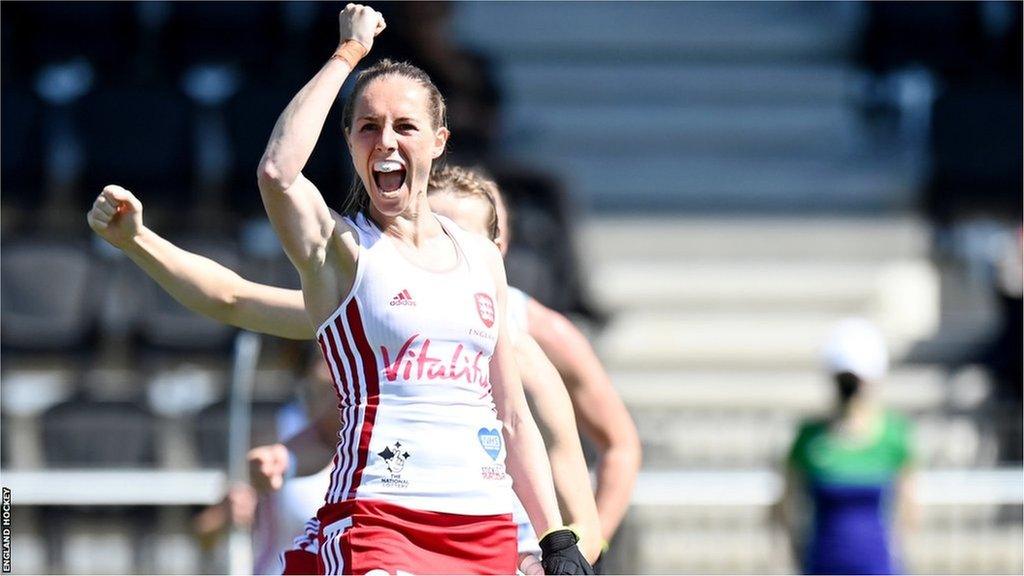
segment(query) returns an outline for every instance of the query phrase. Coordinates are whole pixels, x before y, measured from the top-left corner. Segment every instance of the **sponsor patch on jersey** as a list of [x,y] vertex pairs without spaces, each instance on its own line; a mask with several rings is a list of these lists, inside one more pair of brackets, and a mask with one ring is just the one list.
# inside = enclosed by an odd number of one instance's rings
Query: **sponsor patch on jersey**
[[475,300],[479,316],[485,327],[490,328],[493,326],[495,319],[495,312],[493,300],[487,293],[475,293]]
[[393,445],[388,446],[376,454],[381,458],[389,473],[389,476],[384,476],[381,480],[382,484],[389,487],[400,488],[407,488],[409,484],[408,480],[402,479],[401,474],[404,469],[406,460],[411,456],[409,452],[404,449],[400,441],[396,441]]
[[393,298],[390,302],[390,306],[410,306],[415,307],[417,304],[407,289],[403,289],[403,290],[393,297]]
[[478,431],[478,439],[482,448],[493,460],[497,460],[500,454],[502,445],[502,439],[501,434],[497,429],[480,428]]
[[481,478],[485,480],[501,481],[506,478],[505,468],[503,464],[494,464],[496,465],[484,466],[481,467]]
[[486,331],[473,328],[469,328],[468,333],[470,336],[477,337],[492,341],[496,340],[496,335]]

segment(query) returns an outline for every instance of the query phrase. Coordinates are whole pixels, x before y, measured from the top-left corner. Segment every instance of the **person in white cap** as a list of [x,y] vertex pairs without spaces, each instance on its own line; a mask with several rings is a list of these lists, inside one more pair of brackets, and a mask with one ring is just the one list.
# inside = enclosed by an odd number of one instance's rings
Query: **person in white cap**
[[[828,417],[803,422],[788,453],[786,482],[778,517],[786,526],[794,556],[805,574],[895,574],[903,570],[894,546],[893,519],[901,529],[914,524],[913,487],[913,454],[910,425],[903,417],[883,407],[879,401],[877,387],[887,374],[889,362],[884,336],[869,322],[858,317],[841,321],[832,331],[823,349],[823,364],[836,385],[837,401]],[[810,521],[802,531],[794,514],[798,499],[810,503]]]

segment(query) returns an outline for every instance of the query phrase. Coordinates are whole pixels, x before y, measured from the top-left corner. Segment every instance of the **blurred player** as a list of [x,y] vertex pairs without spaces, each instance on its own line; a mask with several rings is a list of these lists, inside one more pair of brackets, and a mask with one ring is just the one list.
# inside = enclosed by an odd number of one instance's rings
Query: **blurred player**
[[[575,415],[582,431],[598,450],[597,478],[595,495],[601,530],[602,548],[606,551],[629,507],[633,489],[641,464],[642,448],[636,427],[624,404],[612,385],[610,378],[585,335],[565,316],[545,306],[517,288],[509,287],[509,319],[518,325],[518,331],[526,333],[537,342],[545,355],[556,367],[569,391]],[[511,229],[507,207],[497,186],[489,182],[495,205],[498,228],[495,240],[504,256],[511,245]],[[444,186],[439,183],[434,189],[439,193],[431,196],[431,202],[440,213],[451,215],[443,203],[444,192],[456,190],[456,186]]]
[[[321,458],[319,469],[302,471],[274,490],[257,490],[247,485],[231,486],[223,501],[202,511],[193,523],[206,549],[233,523],[253,527],[254,568],[254,574],[281,574],[284,569],[282,551],[292,549],[296,534],[305,534],[311,516],[323,504],[323,496],[330,482],[330,456]],[[331,375],[317,348],[310,347],[299,355],[294,372],[298,385],[299,398],[283,406],[277,413],[276,426],[280,441],[298,444],[314,441],[319,445],[333,447],[337,434],[336,401],[333,396]],[[313,554],[303,558],[289,557],[292,569],[300,573],[316,573],[316,559]]]
[[[903,417],[880,406],[877,390],[888,370],[888,353],[882,336],[874,326],[862,319],[848,319],[837,325],[824,348],[824,362],[836,385],[838,402],[829,418],[802,423],[789,453],[784,494],[778,512],[789,533],[794,554],[806,574],[892,574],[901,572],[894,545],[891,516],[895,515],[900,528],[914,524],[913,457],[909,424]],[[796,508],[800,495],[809,502],[811,521],[804,531],[797,526]]]

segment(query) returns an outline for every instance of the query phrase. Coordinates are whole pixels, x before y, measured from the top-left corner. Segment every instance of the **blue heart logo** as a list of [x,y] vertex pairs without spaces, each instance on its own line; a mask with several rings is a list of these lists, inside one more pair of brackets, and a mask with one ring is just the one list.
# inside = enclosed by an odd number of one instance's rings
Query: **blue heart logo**
[[478,432],[478,439],[482,447],[485,451],[493,460],[497,460],[501,451],[502,443],[501,434],[495,429],[480,428]]

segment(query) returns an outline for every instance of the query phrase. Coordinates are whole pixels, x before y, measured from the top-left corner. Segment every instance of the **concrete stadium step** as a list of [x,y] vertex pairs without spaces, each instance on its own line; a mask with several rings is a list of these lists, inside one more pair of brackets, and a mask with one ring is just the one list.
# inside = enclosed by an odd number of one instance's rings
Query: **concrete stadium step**
[[931,263],[925,260],[862,262],[780,261],[764,260],[693,261],[619,261],[594,264],[587,273],[586,281],[594,302],[609,311],[630,310],[720,310],[733,311],[765,309],[801,311],[815,310],[846,314],[865,313],[885,309],[893,315],[909,313],[907,295],[914,295],[914,310],[928,304],[938,315],[939,277]]
[[[831,329],[842,316],[812,311],[797,315],[787,312],[753,312],[734,314],[721,314],[710,312],[683,312],[668,309],[661,311],[630,311],[616,314],[595,342],[599,354],[608,367],[615,370],[628,369],[648,370],[690,368],[797,368],[816,367],[819,363],[818,351]],[[869,316],[886,335],[893,360],[897,362],[904,357],[913,343],[935,330],[927,321],[916,322]]]
[[[782,413],[794,416],[805,416],[827,410],[834,400],[833,383],[820,370],[758,371],[716,370],[680,370],[676,371],[612,371],[610,376],[623,400],[631,410],[727,412],[741,417],[747,413]],[[886,404],[898,410],[915,413],[937,411],[947,406],[968,409],[979,406],[990,394],[990,383],[978,381],[967,383],[976,388],[967,395],[964,390],[953,391],[944,371],[938,367],[896,367],[878,387],[877,392]]]
[[820,57],[842,55],[851,30],[850,23],[827,10],[804,10],[799,7],[745,3],[735,6],[721,6],[714,3],[535,3],[526,8],[516,3],[463,3],[455,13],[455,29],[460,39],[470,44],[484,45],[508,58],[548,58],[553,54],[563,57],[574,55],[593,58],[595,54],[625,54],[663,59],[693,57],[733,59],[790,56]]
[[779,563],[779,555],[785,553],[782,547],[784,541],[767,530],[708,529],[703,528],[698,530],[644,530],[636,536],[638,545],[633,554],[634,572],[640,574],[770,574]]
[[715,155],[699,156],[660,151],[656,149],[629,157],[613,154],[600,155],[584,150],[571,150],[559,155],[532,155],[526,149],[515,155],[541,168],[564,174],[568,188],[581,202],[596,210],[636,210],[640,207],[662,211],[676,210],[785,212],[814,210],[831,212],[856,210],[889,211],[909,208],[916,199],[916,174],[912,168],[901,168],[889,162],[852,162],[848,159],[730,158]]
[[1021,574],[1024,570],[1024,561],[1021,544],[1024,534],[1018,521],[1015,525],[975,528],[965,531],[936,530],[910,534],[906,540],[905,549],[907,573],[928,574]]
[[[750,529],[713,529],[703,528],[683,529],[647,528],[637,525],[636,547],[631,551],[636,573],[651,574],[680,574],[699,573],[706,574],[773,573],[780,566],[788,565],[786,539],[778,528]],[[904,563],[911,573],[940,574],[1020,574],[1022,566],[1020,542],[1023,533],[1019,526],[999,526],[976,531],[952,534],[944,531],[922,531],[908,535],[903,548]]]
[[687,260],[710,261],[721,259],[747,261],[766,259],[774,261],[791,260],[841,260],[845,262],[914,259],[928,255],[931,231],[926,223],[914,217],[835,217],[831,218],[769,217],[684,217],[674,216],[635,216],[593,217],[586,219],[579,228],[582,261],[590,265],[623,261],[674,261]]
[[[695,469],[709,468],[734,469],[779,466],[783,461],[795,434],[800,419],[798,414],[779,412],[764,414],[737,414],[729,411],[644,409],[630,406],[644,449],[644,468],[648,470]],[[992,444],[992,438],[982,431],[979,423],[967,417],[918,416],[913,418],[916,448],[915,457],[922,467],[969,467],[978,464],[978,453],[984,453],[983,446]]]
[[810,105],[833,104],[847,101],[863,80],[862,75],[843,64],[771,63],[703,63],[647,62],[626,66],[617,59],[604,62],[582,61],[575,63],[515,60],[504,63],[498,73],[508,101],[513,105],[530,106],[539,112],[546,106],[564,106],[570,103],[580,106],[637,103],[684,106],[753,104]]
[[506,145],[511,154],[531,159],[553,159],[559,162],[569,151],[574,157],[583,153],[605,155],[616,154],[643,158],[654,149],[659,155],[715,152],[727,157],[758,156],[794,156],[808,158],[848,158],[868,136],[860,133],[862,125],[856,111],[840,101],[813,104],[799,103],[793,105],[764,103],[733,105],[719,103],[695,104],[679,100],[670,104],[653,104],[640,97],[630,106],[621,103],[582,105],[574,100],[560,105],[540,104],[530,101],[514,104],[505,111],[507,125],[517,127]]
[[[772,523],[768,508],[777,500],[781,490],[780,475],[767,468],[738,471],[719,470],[640,472],[631,508],[607,559],[610,572],[655,573],[793,573],[799,568],[790,563],[786,541],[779,526]],[[906,565],[920,573],[1021,573],[1020,519],[1001,519],[1001,513],[1021,506],[1020,470],[1015,468],[922,470],[917,494],[921,507],[921,521],[904,546]]]

